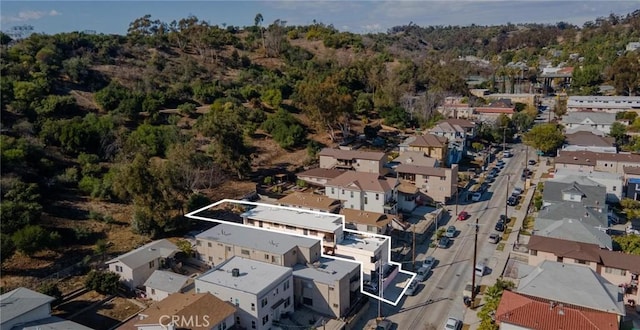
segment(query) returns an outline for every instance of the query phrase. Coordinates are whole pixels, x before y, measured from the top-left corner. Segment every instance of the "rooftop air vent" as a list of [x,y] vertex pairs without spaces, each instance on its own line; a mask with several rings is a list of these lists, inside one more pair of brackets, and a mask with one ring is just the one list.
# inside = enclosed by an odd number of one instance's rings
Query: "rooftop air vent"
[[233,268],[232,271],[232,276],[235,277],[239,277],[240,275],[240,273],[239,268]]

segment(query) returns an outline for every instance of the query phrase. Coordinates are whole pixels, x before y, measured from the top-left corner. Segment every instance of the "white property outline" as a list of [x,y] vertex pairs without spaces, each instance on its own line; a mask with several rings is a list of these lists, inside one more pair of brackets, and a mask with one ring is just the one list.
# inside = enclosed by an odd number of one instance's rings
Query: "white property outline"
[[[274,232],[306,238],[315,239],[320,241],[321,253],[321,257],[350,262],[359,264],[361,273],[360,280],[360,290],[363,294],[391,305],[396,306],[405,294],[410,282],[414,280],[417,274],[402,269],[402,264],[391,260],[391,237],[389,236],[348,229],[345,226],[345,217],[344,215],[325,212],[315,211],[305,209],[281,206],[265,203],[261,203],[242,200],[224,199],[206,206],[184,215],[188,218],[212,222],[225,223],[231,225],[259,230]],[[342,228],[343,232],[348,232],[385,239],[389,241],[387,255],[387,263],[398,266],[398,272],[406,274],[411,277],[403,289],[396,301],[391,301],[370,293],[363,290],[363,275],[364,271],[363,262],[324,254],[323,240],[318,238],[289,232],[284,233],[280,231],[241,224],[224,220],[208,218],[194,215],[224,203],[233,203],[243,205],[250,205],[277,208],[291,211],[302,212],[324,216],[332,216],[341,218],[342,222]],[[378,283],[380,287],[384,283]]]

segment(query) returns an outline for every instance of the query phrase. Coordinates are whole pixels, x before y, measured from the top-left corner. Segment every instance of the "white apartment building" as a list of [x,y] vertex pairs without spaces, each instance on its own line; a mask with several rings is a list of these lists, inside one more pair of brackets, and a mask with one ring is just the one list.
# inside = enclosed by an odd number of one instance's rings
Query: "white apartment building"
[[640,96],[570,96],[567,101],[567,112],[584,111],[596,111],[614,113],[625,111],[640,111]]
[[331,198],[343,201],[343,206],[347,208],[379,213],[390,214],[397,214],[397,187],[399,184],[398,179],[381,177],[377,174],[351,171],[346,171],[345,173],[329,181],[325,186],[325,194]]
[[238,257],[233,257],[227,261],[222,263],[195,279],[196,293],[208,292],[224,301],[228,301],[237,308],[236,315],[236,325],[242,328],[264,330],[273,329],[273,321],[278,321],[284,313],[290,313],[294,311],[293,270],[289,268]]

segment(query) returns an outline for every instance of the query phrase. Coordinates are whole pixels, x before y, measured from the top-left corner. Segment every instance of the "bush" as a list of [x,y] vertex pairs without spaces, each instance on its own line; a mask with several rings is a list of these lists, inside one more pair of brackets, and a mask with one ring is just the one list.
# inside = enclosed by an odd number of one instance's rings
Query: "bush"
[[37,252],[57,245],[60,239],[60,235],[54,231],[50,233],[42,227],[34,225],[29,225],[13,233],[12,239],[17,250],[29,256],[31,256]]
[[211,204],[211,200],[206,196],[200,193],[195,193],[190,196],[188,201],[187,204],[187,208],[189,212],[196,210],[207,205]]
[[76,226],[73,228],[74,234],[74,235],[77,241],[83,242],[88,239],[91,235],[92,234],[91,230],[90,230],[85,227]]
[[191,103],[183,103],[177,107],[178,110],[181,115],[190,117],[191,116],[196,113],[197,108],[195,104]]
[[62,297],[62,293],[61,291],[56,284],[52,282],[47,282],[49,283],[44,283],[38,286],[37,291],[40,293],[56,298],[56,300],[60,300]]
[[118,274],[111,272],[105,272],[92,270],[87,276],[85,280],[85,285],[87,289],[96,291],[103,294],[111,294],[115,293],[118,287],[120,282],[120,278]]
[[268,118],[262,125],[263,129],[272,135],[273,139],[283,148],[287,149],[299,145],[306,140],[306,131],[292,115],[282,109],[280,109],[273,115]]
[[15,246],[10,236],[3,233],[4,234],[0,234],[0,262],[3,262],[8,259],[14,254],[15,250]]
[[282,101],[282,94],[280,90],[278,89],[268,89],[262,96],[262,101],[264,102],[273,108],[277,108],[281,105]]

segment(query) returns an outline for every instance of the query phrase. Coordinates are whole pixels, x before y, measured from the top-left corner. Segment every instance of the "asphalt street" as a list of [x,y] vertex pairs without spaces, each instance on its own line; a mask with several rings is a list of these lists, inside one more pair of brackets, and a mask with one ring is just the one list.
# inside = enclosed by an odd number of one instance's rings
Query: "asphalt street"
[[[418,264],[429,255],[433,255],[438,261],[430,275],[420,286],[416,295],[404,297],[396,307],[382,303],[379,309],[377,301],[373,300],[368,311],[355,328],[368,329],[374,327],[376,317],[380,316],[395,322],[397,330],[412,329],[442,329],[447,317],[453,317],[463,321],[467,312],[474,313],[476,311],[468,310],[463,303],[462,292],[466,283],[471,281],[473,266],[475,219],[479,218],[479,228],[477,244],[477,261],[485,263],[489,269],[488,275],[492,272],[501,272],[498,261],[494,256],[496,245],[488,242],[489,234],[495,232],[494,227],[500,215],[505,213],[506,198],[516,186],[523,187],[524,182],[519,179],[527,159],[525,153],[528,149],[530,159],[536,159],[534,151],[519,143],[511,146],[514,156],[505,160],[506,164],[479,202],[460,201],[457,212],[466,211],[471,215],[466,221],[457,221],[454,213],[455,205],[447,205],[450,215],[448,221],[440,226],[454,225],[459,231],[448,248],[430,248],[428,239],[425,243],[416,246]],[[516,214],[514,207],[507,207],[508,217]],[[476,278],[477,284],[481,283],[481,278]]]

